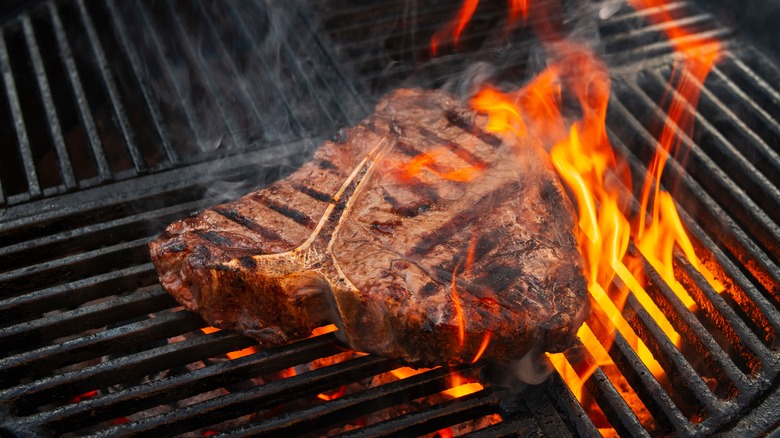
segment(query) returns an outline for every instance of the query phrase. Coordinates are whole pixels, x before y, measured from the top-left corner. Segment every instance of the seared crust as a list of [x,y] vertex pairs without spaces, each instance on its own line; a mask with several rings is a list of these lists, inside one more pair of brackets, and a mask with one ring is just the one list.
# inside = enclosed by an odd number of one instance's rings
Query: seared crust
[[242,331],[268,345],[304,337],[326,320],[337,323],[352,348],[427,365],[472,361],[484,340],[490,339],[484,356],[506,361],[518,359],[536,345],[545,351],[559,351],[569,345],[589,310],[582,260],[576,245],[574,212],[543,150],[532,139],[500,138],[484,132],[485,120],[451,96],[437,91],[399,90],[381,100],[375,113],[336,141],[324,142],[311,161],[286,179],[228,204],[218,206],[172,225],[149,246],[163,286],[187,308],[200,312],[211,325]]

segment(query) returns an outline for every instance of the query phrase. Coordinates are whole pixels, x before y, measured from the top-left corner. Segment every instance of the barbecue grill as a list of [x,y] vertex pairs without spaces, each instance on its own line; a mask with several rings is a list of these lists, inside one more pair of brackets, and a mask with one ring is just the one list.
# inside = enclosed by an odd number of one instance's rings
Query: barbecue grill
[[[720,265],[727,291],[719,295],[680,253],[675,268],[699,309],[690,311],[648,263],[649,294],[683,339],[679,348],[672,343],[635,296],[629,294],[622,314],[667,373],[668,381],[656,379],[619,332],[609,351],[615,370],[598,369],[584,382],[589,401],[580,403],[556,372],[541,384],[520,389],[496,384],[495,367],[480,363],[454,369],[438,368],[400,380],[365,386],[329,401],[317,397],[344,386],[359,385],[401,366],[393,360],[366,355],[320,367],[306,365],[344,352],[333,332],[231,359],[226,354],[254,346],[254,341],[232,332],[204,332],[205,322],[184,310],[160,287],[145,244],[169,223],[190,213],[266,185],[301,165],[320,141],[361,120],[383,93],[401,86],[444,87],[465,92],[490,62],[493,81],[520,84],[536,71],[534,38],[523,27],[497,37],[507,2],[483,2],[459,45],[430,57],[429,38],[457,12],[458,2],[357,1],[299,2],[237,2],[44,0],[9,2],[0,13],[0,134],[0,351],[0,436],[174,434],[291,435],[421,435],[464,423],[472,424],[469,436],[544,435],[595,435],[612,428],[621,436],[675,435],[704,436],[722,431],[747,436],[780,432],[780,125],[780,69],[760,38],[773,33],[760,26],[721,20],[725,2],[672,1],[665,7],[676,21],[692,29],[691,42],[704,44],[713,36],[726,43],[723,57],[705,81],[691,136],[682,135],[682,158],[669,162],[662,183],[672,191],[699,255]],[[683,98],[665,87],[676,76],[671,43],[649,19],[660,9],[635,10],[620,2],[568,2],[549,18],[557,26],[581,26],[598,37],[614,80],[607,127],[614,147],[630,166],[636,187],[641,187],[664,117],[661,103]],[[431,398],[449,387],[454,373],[481,381],[484,389],[459,398]],[[607,374],[619,373],[650,415],[641,419]],[[586,366],[595,360],[580,343],[565,353],[573,367]],[[607,337],[610,328],[597,304],[588,322],[597,337]],[[734,25],[751,27],[735,36]]]

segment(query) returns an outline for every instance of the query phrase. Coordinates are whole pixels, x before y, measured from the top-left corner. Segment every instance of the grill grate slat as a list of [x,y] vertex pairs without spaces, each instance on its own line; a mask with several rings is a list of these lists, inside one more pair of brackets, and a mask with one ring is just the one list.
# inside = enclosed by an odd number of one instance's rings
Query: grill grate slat
[[147,168],[146,164],[138,148],[136,147],[134,135],[127,117],[125,109],[120,100],[118,91],[110,70],[107,60],[91,18],[87,10],[83,0],[76,0],[77,5],[81,20],[88,36],[93,56],[97,63],[97,70],[99,71],[102,84],[107,93],[113,112],[113,116],[117,120],[125,147],[129,154],[132,160],[135,172],[142,173],[146,172]]
[[595,399],[613,427],[620,436],[628,436],[649,437],[648,433],[642,426],[636,415],[626,403],[613,384],[599,367],[598,368],[594,359],[582,343],[578,341],[564,353],[569,361],[575,369],[579,367],[596,368],[584,384],[589,394]]
[[448,379],[451,375],[451,371],[444,368],[439,368],[384,385],[368,389],[355,394],[349,395],[304,409],[293,411],[288,411],[260,423],[237,429],[231,433],[237,436],[247,436],[277,434],[292,434],[309,433],[317,429],[321,429],[325,426],[331,426],[341,422],[346,418],[366,415],[380,409],[385,406],[392,406],[418,398],[431,395],[449,388]]
[[56,110],[41,56],[39,46],[37,42],[29,15],[24,14],[21,19],[24,35],[29,52],[46,115],[46,122],[55,148],[64,185],[67,190],[71,190],[77,187],[76,178],[72,169],[72,165],[66,148],[60,124],[56,114]]
[[130,39],[130,35],[117,9],[115,0],[109,0],[105,4],[111,20],[111,27],[115,29],[117,38],[124,55],[129,59],[129,63],[132,69],[133,77],[138,81],[138,85],[145,104],[146,109],[150,115],[157,139],[160,143],[163,151],[168,162],[174,165],[180,162],[180,158],[170,141],[170,133],[164,121],[160,108],[154,100],[148,82],[143,79],[144,77],[141,70],[141,62],[135,51],[131,48]]
[[111,171],[106,157],[102,147],[102,143],[98,134],[96,124],[92,112],[88,106],[88,102],[76,64],[60,16],[59,10],[55,2],[48,2],[47,6],[49,15],[59,51],[60,59],[66,70],[71,91],[73,94],[80,121],[86,132],[87,139],[97,171],[98,179],[102,180],[111,180]]
[[28,386],[16,387],[0,392],[4,398],[16,400],[15,406],[21,415],[31,415],[36,407],[58,401],[66,397],[111,385],[126,383],[162,369],[172,369],[201,360],[205,357],[211,357],[251,346],[254,342],[240,335],[221,332],[198,337],[109,360],[89,367],[39,380]]
[[96,436],[124,436],[139,433],[180,433],[195,427],[209,426],[226,418],[232,418],[258,411],[269,405],[282,403],[317,393],[333,387],[335,382],[345,383],[362,379],[380,372],[388,371],[393,368],[393,362],[387,359],[369,356],[365,356],[345,362],[273,382],[244,391],[234,392],[183,408],[173,413],[162,414],[136,422],[116,426],[100,432]]
[[338,352],[337,343],[332,335],[322,336],[279,348],[230,361],[212,364],[188,373],[171,376],[128,388],[77,404],[64,406],[50,413],[39,413],[40,422],[53,429],[70,428],[73,424],[83,428],[95,420],[104,421],[163,404],[172,402],[258,376]]
[[54,370],[64,366],[96,358],[96,351],[101,355],[119,353],[129,350],[131,346],[136,346],[176,334],[182,334],[203,327],[204,322],[189,312],[180,311],[171,313],[164,313],[153,318],[107,330],[91,335],[33,350],[14,356],[0,359],[0,380],[5,386],[20,381],[23,377],[30,378],[42,377]]
[[31,197],[37,197],[41,195],[41,191],[30,145],[19,99],[17,92],[4,35],[0,33],[0,68],[2,71],[3,80],[12,118],[18,146],[24,168],[27,181],[28,192]]

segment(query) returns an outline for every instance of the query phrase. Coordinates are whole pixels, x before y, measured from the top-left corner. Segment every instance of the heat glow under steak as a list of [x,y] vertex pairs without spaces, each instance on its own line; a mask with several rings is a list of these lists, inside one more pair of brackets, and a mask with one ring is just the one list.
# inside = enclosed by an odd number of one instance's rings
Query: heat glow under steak
[[472,361],[486,342],[484,357],[510,362],[532,351],[561,351],[572,342],[589,309],[582,257],[577,249],[575,213],[541,145],[531,139],[502,138],[484,131],[487,119],[452,96],[442,92],[402,88],[381,99],[373,115],[317,149],[312,160],[286,178],[231,203],[222,204],[170,225],[164,234],[149,244],[162,285],[184,306],[201,314],[208,324],[245,333],[268,346],[310,336],[313,329],[329,321],[336,324],[350,348],[428,366]]

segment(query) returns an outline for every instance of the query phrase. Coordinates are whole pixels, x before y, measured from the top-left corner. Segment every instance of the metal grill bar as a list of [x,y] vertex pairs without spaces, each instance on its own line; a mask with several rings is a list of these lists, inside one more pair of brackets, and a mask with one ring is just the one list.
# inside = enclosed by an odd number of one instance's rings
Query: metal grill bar
[[[207,24],[209,31],[210,39],[216,42],[221,61],[225,65],[229,66],[232,74],[238,79],[237,83],[241,90],[239,97],[242,101],[245,107],[250,108],[255,119],[259,122],[264,120],[263,113],[257,108],[258,97],[252,92],[258,87],[251,87],[239,72],[233,58],[228,55],[228,51],[213,21],[201,2],[193,2],[194,6]],[[264,126],[264,131],[269,129]]]
[[[684,184],[675,185],[678,198],[684,200],[683,207],[697,213],[698,222],[715,238],[728,249],[735,259],[748,269],[759,284],[772,294],[776,301],[780,303],[780,291],[775,291],[775,285],[780,283],[780,270],[731,217],[708,193],[724,194],[723,188],[708,192],[695,181],[690,173],[685,172],[677,162],[673,160],[667,163],[667,169],[664,175],[667,181],[671,178],[680,179]],[[614,99],[610,102],[610,111],[619,117],[629,125],[632,133],[640,136],[644,145],[656,145],[655,140],[642,124],[638,122],[620,100]],[[725,178],[722,172],[709,169],[711,178]],[[746,213],[737,211],[736,217]],[[630,95],[637,95],[633,89]]]
[[105,4],[111,19],[111,27],[116,29],[115,35],[124,54],[129,60],[133,75],[136,80],[151,120],[154,127],[156,136],[160,143],[163,151],[168,162],[174,165],[178,163],[180,159],[176,151],[171,144],[170,139],[170,133],[166,126],[161,112],[159,107],[152,98],[148,82],[142,78],[145,78],[140,69],[141,63],[136,51],[131,48],[129,33],[125,24],[125,20],[121,19],[116,7],[115,0],[108,0]]
[[[556,390],[554,386],[542,385],[525,387],[518,395],[510,391],[501,394],[504,400],[520,399],[516,402],[520,406],[518,414],[529,412],[537,425],[537,429],[545,436],[567,436],[579,427],[569,428],[576,422],[592,424],[587,416],[579,417],[575,416],[569,419],[570,423],[567,427],[565,410],[563,415],[554,407],[548,396],[552,393],[559,397],[568,396],[574,397],[566,386]],[[502,417],[510,417],[515,413],[503,413]],[[582,406],[574,399],[575,406],[581,410]],[[587,430],[584,424],[580,431]]]
[[102,147],[102,143],[97,131],[94,118],[88,105],[88,101],[67,39],[63,25],[60,19],[56,2],[48,2],[47,6],[52,26],[54,30],[61,60],[67,72],[69,83],[74,94],[77,111],[82,124],[85,130],[95,163],[97,167],[98,176],[100,180],[108,180],[112,178],[111,171]]
[[618,52],[610,53],[609,57],[611,61],[617,64],[625,64],[634,62],[638,59],[647,59],[672,54],[674,46],[702,46],[716,40],[721,41],[726,40],[734,34],[730,28],[718,27],[711,30],[697,33],[671,40],[664,40],[654,43],[642,45],[636,48],[624,49]]
[[65,188],[71,190],[77,186],[76,180],[64,141],[56,110],[38,45],[29,15],[23,14],[21,20],[23,31],[38,86],[41,96],[46,118],[46,123],[53,141],[58,160],[60,170]]
[[[766,212],[780,210],[780,192],[766,176],[756,168],[752,162],[747,160],[743,154],[749,151],[742,152],[723,136],[706,118],[701,115],[701,110],[697,111],[674,90],[672,95],[676,102],[683,103],[686,112],[694,115],[697,129],[707,132],[715,142],[707,142],[715,147],[709,147],[707,155],[714,160],[721,161],[728,160],[729,174],[732,180],[745,189],[757,203],[760,203]],[[656,87],[665,87],[672,72],[665,69],[666,79],[657,71],[648,74],[656,81]],[[701,87],[703,96],[707,96],[707,88],[687,74],[685,80],[697,83],[697,87]],[[729,114],[726,108],[719,108],[725,116]],[[767,217],[762,223],[771,224],[771,219]],[[747,142],[760,148],[761,141],[757,143]],[[701,142],[697,142],[698,147],[702,147]],[[732,171],[731,166],[737,167]],[[773,178],[778,175],[768,177]]]
[[[51,413],[40,413],[29,421],[58,430],[67,430],[76,427],[86,427],[97,422],[109,420],[156,406],[180,400],[234,383],[277,371],[336,353],[340,351],[333,335],[325,335],[233,360],[212,364],[185,374],[181,374],[135,386],[76,404],[64,406]],[[193,320],[200,321],[198,317],[191,316]],[[203,326],[202,320],[198,325]]]
[[[714,115],[718,113],[727,116],[727,120],[738,130],[742,137],[751,141],[740,143],[741,148],[734,148],[733,142],[729,142],[730,148],[748,159],[752,165],[757,167],[766,178],[770,179],[775,186],[780,182],[780,155],[774,150],[733,111],[715,93],[712,89],[712,85],[705,84],[701,86],[703,100],[712,102]],[[740,100],[751,106],[751,108],[763,117],[767,116],[766,112],[759,108],[731,81],[716,68],[713,75],[719,79],[717,85],[726,85],[730,91],[736,94]],[[769,187],[772,198],[777,198],[776,191]],[[703,109],[700,103],[699,112]],[[695,81],[695,77],[690,79]],[[771,210],[767,209],[769,214]]]
[[234,333],[218,332],[212,334],[198,337],[109,360],[102,363],[66,373],[39,380],[30,385],[16,387],[0,392],[4,398],[13,399],[19,414],[26,416],[33,414],[36,406],[62,401],[66,398],[99,388],[130,382],[160,370],[171,369],[201,360],[205,357],[213,357],[251,346],[253,341]]
[[25,171],[27,182],[29,196],[34,197],[40,196],[41,191],[30,146],[22,111],[17,92],[4,35],[0,32],[0,67],[2,74],[9,106],[17,139],[17,143]]
[[[141,4],[134,2],[129,2],[127,7],[132,7],[140,18],[144,28],[144,33],[149,36],[157,63],[159,64],[167,82],[174,91],[178,100],[178,104],[177,108],[183,112],[188,127],[194,138],[194,142],[201,152],[207,152],[201,130],[201,125],[198,121],[193,111],[191,103],[182,91],[180,81],[176,80],[170,62],[165,53],[165,49],[160,37],[148,14],[146,8]],[[110,4],[115,7],[115,0],[111,0]],[[184,161],[189,161],[185,156]]]
[[545,397],[549,397],[551,401],[561,414],[561,420],[565,422],[572,433],[585,437],[601,436],[596,427],[587,415],[579,402],[574,396],[558,373],[554,373],[548,380],[549,391],[544,391]]
[[287,411],[270,419],[235,430],[230,434],[237,436],[271,435],[275,434],[296,435],[335,425],[348,418],[353,419],[363,416],[387,406],[392,406],[422,397],[428,396],[445,390],[450,387],[449,381],[452,371],[446,368],[439,368],[384,385],[372,388],[303,409],[292,411]]
[[3,387],[15,385],[23,378],[41,378],[61,367],[96,358],[96,356],[120,353],[130,350],[134,346],[140,346],[150,342],[185,333],[202,327],[206,324],[193,314],[185,311],[162,313],[152,318],[102,331],[95,334],[59,343],[0,359],[0,381]]
[[171,18],[174,25],[173,27],[178,35],[177,41],[182,49],[185,57],[189,62],[188,64],[193,67],[211,100],[215,103],[217,111],[222,121],[226,124],[229,141],[226,145],[229,148],[241,148],[243,142],[238,136],[240,130],[235,119],[227,109],[228,105],[223,96],[218,92],[212,76],[209,69],[204,65],[202,57],[197,54],[195,49],[192,45],[192,40],[187,33],[186,28],[182,21],[180,14],[178,15],[170,0],[162,3],[167,12],[166,16]]
[[637,9],[625,5],[599,27],[603,36],[622,31],[614,29],[625,29],[626,21],[637,21],[640,19],[647,19],[652,16],[656,16],[665,12],[670,14],[677,13],[687,10],[690,6],[689,2],[685,1],[670,1],[660,6]]
[[[718,193],[723,196],[728,194],[728,199],[722,199],[722,204],[733,214],[731,215],[745,224],[755,240],[763,244],[769,251],[769,255],[776,259],[780,253],[780,230],[775,226],[763,210],[751,199],[750,194],[745,192],[740,185],[734,184],[730,175],[718,166],[700,147],[675,125],[674,129],[675,133],[689,152],[691,162],[688,168],[688,173],[693,175],[700,181],[707,185],[711,193]],[[728,154],[731,158],[729,165],[741,165],[748,168],[739,173],[746,178],[741,178],[738,182],[746,185],[752,193],[761,192],[761,184],[771,185],[760,173],[742,158],[739,154]],[[647,91],[636,85],[630,84],[637,98],[644,102],[645,107],[651,109],[656,119],[662,121],[666,118],[661,108],[654,104]],[[708,126],[707,121],[702,119],[697,115],[697,124]],[[679,95],[675,93],[674,97],[680,99]],[[659,76],[658,81],[665,83]]]
[[176,412],[162,414],[135,422],[115,426],[100,432],[95,436],[126,436],[139,433],[172,434],[210,425],[226,419],[234,418],[258,411],[270,405],[276,405],[318,393],[333,387],[362,379],[391,369],[395,366],[392,360],[371,356],[366,356],[269,383],[243,391],[238,391],[177,410]]
[[[317,69],[322,69],[313,78],[320,88],[326,90],[330,98],[330,102],[338,111],[342,117],[333,129],[337,129],[345,124],[352,126],[364,116],[363,112],[357,116],[352,116],[348,106],[358,106],[362,105],[361,99],[356,98],[357,94],[351,95],[342,91],[346,88],[339,77],[334,77],[326,66],[328,61],[319,44],[316,36],[313,32],[305,34],[305,38],[292,39],[287,42],[294,53],[305,53],[308,48],[318,62],[307,60],[308,67],[298,63],[301,72],[310,72]],[[291,14],[294,21],[293,28],[305,28],[309,25],[301,14]],[[334,86],[339,83],[338,87]]]
[[22,295],[0,300],[0,318],[4,323],[21,322],[27,319],[32,319],[34,315],[42,315],[48,312],[79,305],[86,302],[101,298],[117,290],[128,290],[143,285],[154,284],[157,280],[156,273],[151,265],[145,264],[117,270],[93,277],[83,279]]
[[589,394],[596,400],[599,406],[620,436],[632,436],[649,437],[636,415],[630,408],[609,379],[597,365],[594,359],[582,343],[578,340],[574,345],[564,352],[566,358],[575,369],[582,368],[595,368],[594,372],[588,378],[584,385]]
[[107,324],[114,323],[161,310],[171,307],[175,302],[171,296],[160,288],[149,291],[138,292],[128,296],[110,300],[97,304],[87,306],[12,326],[0,329],[0,348],[8,352],[18,349],[19,344],[28,348],[91,329],[98,328]]
[[113,236],[121,235],[124,240],[134,240],[142,238],[148,238],[159,233],[158,224],[169,223],[191,212],[200,210],[210,204],[206,199],[190,202],[185,202],[170,207],[158,209],[117,219],[73,229],[11,245],[0,247],[0,256],[4,261],[0,272],[60,258],[79,251],[87,251],[111,241]]
[[[706,363],[697,368],[701,368],[697,374],[706,376],[708,373],[712,373],[710,377],[718,379],[719,383],[724,384],[724,377],[728,379],[729,387],[732,383],[735,388],[728,388],[731,394],[735,389],[742,393],[752,394],[755,388],[747,382],[741,372],[726,355],[709,333],[683,303],[677,295],[647,260],[642,257],[644,271],[650,280],[650,284],[645,289],[648,294],[664,313],[674,328]],[[632,248],[635,256],[641,255],[636,248]]]
[[143,173],[147,171],[147,166],[142,156],[135,143],[135,138],[124,108],[122,104],[107,61],[98,36],[91,18],[84,4],[84,0],[76,0],[81,20],[85,28],[94,58],[97,62],[97,66],[104,88],[108,94],[112,109],[119,126],[125,146],[130,155],[136,172]]
[[618,52],[627,48],[639,46],[644,46],[654,43],[660,39],[663,31],[675,28],[687,28],[706,25],[713,28],[718,27],[712,15],[704,13],[696,15],[692,15],[672,21],[668,21],[641,27],[637,29],[629,30],[608,36],[602,39],[606,52],[611,53]]
[[253,36],[246,23],[242,15],[235,8],[234,2],[227,2],[226,6],[228,11],[231,15],[231,19],[236,23],[242,35],[251,43],[254,54],[257,58],[264,72],[271,81],[278,93],[278,97],[284,104],[286,120],[290,120],[290,125],[295,133],[302,136],[304,132],[304,128],[294,113],[293,108],[286,94],[278,76],[273,73],[267,62],[260,45]]
[[615,364],[655,419],[667,432],[673,430],[680,434],[691,435],[693,430],[688,419],[680,410],[667,392],[661,385],[616,327],[609,322],[609,318],[597,302],[591,301],[592,315],[586,322],[600,342],[611,341],[613,345],[608,351]]
[[341,434],[342,437],[395,436],[413,436],[433,432],[442,428],[459,423],[465,420],[478,418],[495,412],[499,403],[499,397],[489,389],[484,389],[475,393],[439,404],[425,410],[402,415],[387,421],[357,429]]
[[28,292],[40,288],[57,285],[87,277],[101,274],[113,270],[115,266],[114,260],[122,260],[127,267],[148,262],[149,258],[147,246],[149,238],[145,237],[132,241],[118,244],[95,250],[85,252],[53,261],[45,262],[28,267],[6,272],[0,280],[0,288],[7,294]]

